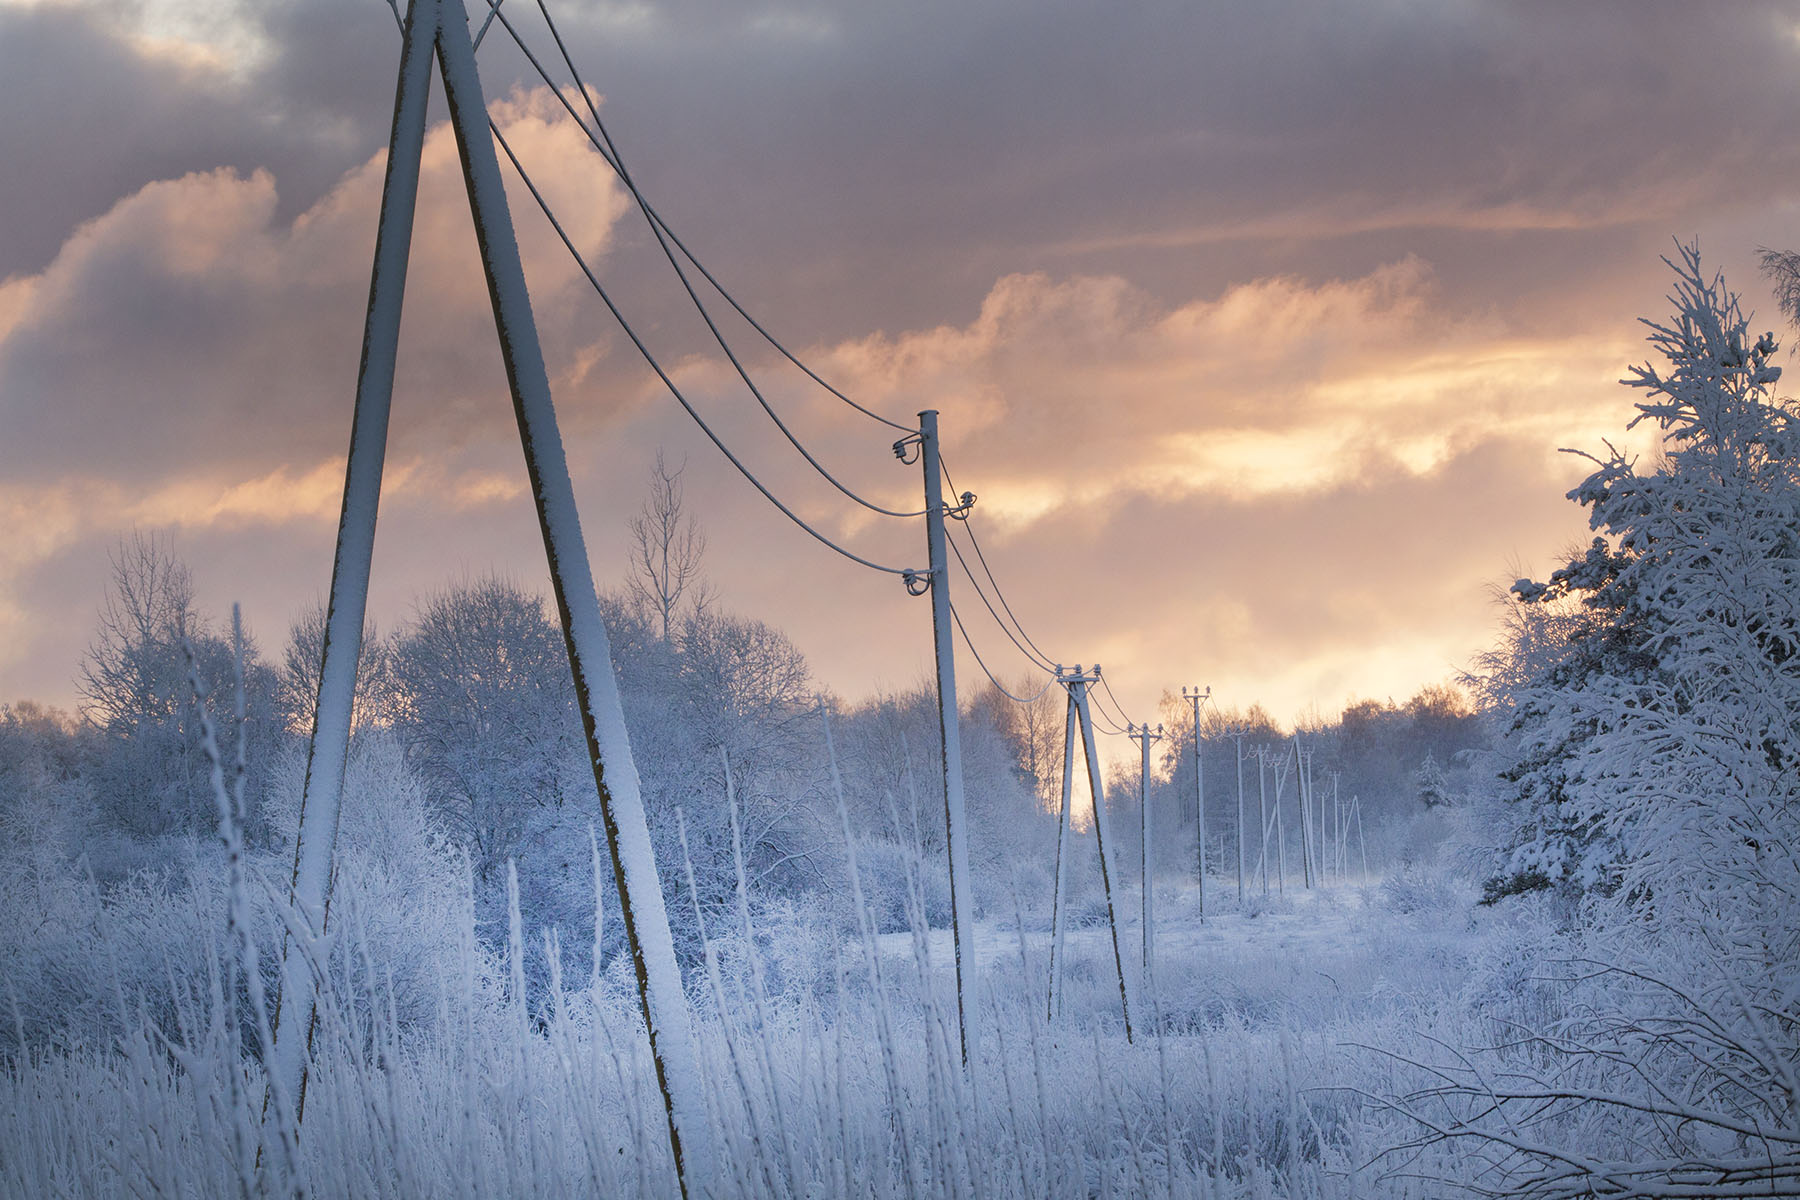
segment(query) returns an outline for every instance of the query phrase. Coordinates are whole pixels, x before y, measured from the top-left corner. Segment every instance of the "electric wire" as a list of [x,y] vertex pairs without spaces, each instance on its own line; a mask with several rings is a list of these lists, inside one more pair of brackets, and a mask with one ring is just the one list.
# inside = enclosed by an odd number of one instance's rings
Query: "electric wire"
[[1030,661],[1031,665],[1047,673],[1054,673],[1054,664],[1040,662],[1012,633],[1001,619],[968,566],[966,560],[957,546],[954,538],[949,536],[946,529],[946,542],[954,553],[973,589],[1002,631],[1020,652]]
[[992,586],[998,600],[1020,636],[1035,655],[1037,661],[1049,668],[1053,668],[1055,664],[1028,635],[1011,608],[1001,588],[986,561],[971,523],[964,521],[963,528],[968,537],[986,576]]
[[687,295],[723,353],[760,406],[790,443],[820,475],[847,497],[872,511],[894,517],[924,516],[923,511],[903,512],[889,509],[864,498],[837,479],[798,439],[768,401],[739,359],[698,294],[670,243],[670,239],[651,212],[650,206],[624,164],[622,155],[606,130],[593,99],[551,17],[545,0],[538,0],[538,7],[591,117],[610,154],[608,160],[637,203],[661,249]]
[[[1100,732],[1115,736],[1125,734],[1126,730],[1115,725],[1102,708],[1096,704],[1089,704],[1089,711],[1090,715]],[[1093,689],[1089,688],[1089,696],[1095,696]]]
[[1021,697],[1016,695],[1003,685],[987,667],[975,647],[953,602],[948,605],[954,621],[965,645],[985,676],[994,687],[1008,698],[1019,704],[1028,705],[1042,697],[1057,680],[1053,678],[1047,680],[1037,693],[1029,697]]
[[910,570],[879,564],[849,551],[814,528],[774,495],[725,444],[699,414],[631,326],[573,243],[495,122],[490,118],[490,130],[545,216],[586,278],[649,366],[708,438],[744,477],[791,521],[821,543],[844,557],[869,568],[890,574],[905,576]]
[[[1044,653],[1029,636],[1010,607],[1001,588],[986,561],[971,521],[966,518],[962,523],[984,572],[1003,608],[1019,635],[1031,649],[1026,655],[1031,658],[1034,652],[1037,661],[1047,669],[1053,669],[1055,665],[1054,660]],[[945,480],[949,485],[953,495],[960,495],[956,488],[947,466],[943,462],[942,456],[940,451],[940,462]]]
[[895,422],[863,406],[823,379],[750,314],[696,256],[641,193],[629,175],[556,26],[542,0],[538,3],[550,32],[594,122],[594,129],[579,115],[510,20],[499,9],[498,0],[489,0],[491,16],[497,17],[519,49],[597,151],[633,195],[694,304],[766,412],[815,469],[847,495],[875,511],[894,516],[919,516],[921,512],[899,513],[874,505],[847,489],[826,471],[797,441],[742,370],[670,250],[671,242],[720,296],[777,352],[828,393],[871,419],[903,433],[917,433],[916,428]]
[[[500,6],[505,0],[487,0],[489,11],[480,28],[472,41],[472,50],[479,50],[480,45],[494,19],[499,13]],[[390,0],[391,4],[395,0]]]
[[1135,724],[1129,718],[1110,686],[1110,681],[1103,676],[1100,682],[1113,707],[1115,715],[1128,726]]

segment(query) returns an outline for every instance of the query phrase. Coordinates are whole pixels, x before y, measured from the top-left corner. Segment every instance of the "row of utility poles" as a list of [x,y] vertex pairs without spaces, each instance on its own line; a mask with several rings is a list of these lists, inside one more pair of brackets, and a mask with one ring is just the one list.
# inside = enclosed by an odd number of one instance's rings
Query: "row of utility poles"
[[[338,534],[289,897],[292,920],[282,947],[281,985],[268,1075],[272,1106],[297,1126],[302,1119],[321,981],[317,961],[328,934],[337,831],[380,492],[430,88],[434,73],[443,82],[571,672],[661,1098],[681,1195],[705,1194],[721,1176],[706,1114],[709,1091],[694,1041],[640,787],[540,346],[462,0],[411,0],[407,6]],[[936,411],[926,410],[893,448],[898,459],[923,468],[924,506],[923,517],[928,565],[922,572],[878,566],[826,542],[867,567],[900,575],[911,594],[931,596],[957,989],[957,1023],[963,1067],[975,1059],[973,910],[956,691],[945,520],[966,520],[974,495],[945,499]],[[1128,1040],[1134,1033],[1118,929],[1107,813],[1088,697],[1101,669],[1054,670],[1068,700],[1048,1005],[1053,1015],[1060,1004],[1070,856],[1073,756],[1079,732],[1089,780],[1115,967]],[[1333,777],[1333,844],[1314,817],[1310,753],[1298,759],[1307,883],[1345,869],[1346,820],[1353,817],[1360,833],[1360,809],[1339,806]],[[1127,732],[1141,748],[1143,972],[1147,982],[1153,969],[1152,833],[1149,802],[1150,748],[1165,732],[1132,725]],[[1204,779],[1200,761],[1200,707],[1208,692],[1184,690],[1193,707],[1202,913],[1206,847]],[[1267,754],[1257,752],[1261,834],[1257,870],[1268,888]],[[1238,729],[1238,894],[1245,890],[1243,731]],[[1279,805],[1289,767],[1285,756],[1276,761],[1275,831],[1285,887],[1285,836]]]
[[[1246,755],[1244,744],[1250,730],[1237,726],[1222,732],[1234,744],[1237,791],[1236,885],[1240,903],[1252,887],[1285,893],[1289,860],[1283,802],[1292,777],[1300,816],[1300,864],[1303,887],[1310,889],[1341,881],[1349,876],[1351,836],[1354,832],[1365,876],[1368,865],[1359,798],[1342,799],[1339,773],[1331,772],[1328,798],[1314,784],[1314,749],[1297,738],[1282,752],[1260,744]],[[1091,687],[1101,679],[1098,664],[1085,672],[1079,664],[1069,671],[1057,666],[1056,679],[1068,692],[1049,973],[1048,1014],[1054,1019],[1061,1005],[1071,845],[1075,745],[1080,737],[1093,805],[1094,826],[1116,976],[1128,1041],[1134,1034],[1119,931],[1111,832],[1095,744],[1089,700]],[[1151,747],[1166,736],[1164,727],[1128,723],[1125,734],[1140,746],[1139,782],[1142,977],[1148,987],[1154,972],[1154,836],[1150,801]],[[1182,698],[1190,705],[1192,718],[1199,915],[1205,921],[1207,826],[1200,709],[1211,689],[1183,687]],[[1250,849],[1245,764],[1251,760],[1257,764],[1255,847]]]

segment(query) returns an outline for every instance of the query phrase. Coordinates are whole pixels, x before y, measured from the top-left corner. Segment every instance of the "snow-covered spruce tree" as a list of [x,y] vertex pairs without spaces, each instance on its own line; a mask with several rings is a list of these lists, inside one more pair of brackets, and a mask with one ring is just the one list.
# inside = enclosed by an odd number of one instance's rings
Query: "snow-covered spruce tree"
[[1489,895],[1550,883],[1580,895],[1579,919],[1568,932],[1573,969],[1564,1020],[1539,1030],[1507,1026],[1503,1046],[1431,1068],[1436,1082],[1395,1103],[1425,1131],[1417,1141],[1455,1143],[1460,1176],[1478,1191],[1519,1197],[1800,1195],[1800,431],[1792,404],[1775,397],[1774,337],[1752,337],[1736,298],[1702,274],[1696,248],[1681,248],[1670,325],[1646,322],[1665,365],[1635,367],[1625,383],[1644,392],[1635,421],[1653,421],[1665,435],[1664,455],[1645,473],[1612,449],[1570,497],[1590,509],[1594,545],[1544,584],[1519,581],[1520,602],[1580,610],[1566,647],[1513,690],[1516,824],[1506,872]]
[[1590,509],[1593,545],[1544,583],[1520,580],[1513,590],[1526,605],[1575,603],[1567,645],[1515,694],[1512,779],[1519,818],[1503,875],[1490,884],[1490,896],[1547,885],[1609,895],[1624,886],[1628,902],[1668,894],[1671,878],[1717,875],[1764,880],[1767,856],[1787,841],[1769,826],[1792,824],[1800,779],[1800,661],[1794,656],[1800,601],[1800,435],[1790,406],[1771,392],[1780,374],[1772,334],[1752,339],[1736,298],[1700,274],[1697,251],[1683,247],[1674,296],[1678,316],[1670,326],[1647,323],[1668,367],[1638,366],[1624,382],[1647,393],[1633,422],[1654,421],[1666,433],[1666,456],[1646,474],[1612,448],[1570,498]]

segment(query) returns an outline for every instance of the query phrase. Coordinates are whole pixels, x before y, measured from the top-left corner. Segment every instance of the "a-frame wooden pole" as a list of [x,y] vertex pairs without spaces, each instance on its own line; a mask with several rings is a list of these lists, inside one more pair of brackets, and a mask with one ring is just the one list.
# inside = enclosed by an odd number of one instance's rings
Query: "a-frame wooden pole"
[[[406,18],[354,406],[353,423],[323,642],[319,681],[299,815],[289,898],[302,937],[314,942],[327,931],[334,858],[391,405],[401,315],[420,172],[434,46],[440,22],[440,0],[413,0]],[[278,1105],[291,1104],[295,1121],[303,1111],[308,1056],[317,1002],[312,945],[295,945],[292,934],[283,937],[273,1059],[268,1076]]]
[[1128,1043],[1134,1039],[1118,929],[1118,921],[1112,886],[1114,874],[1108,848],[1110,834],[1100,766],[1088,699],[1088,685],[1099,677],[1100,668],[1096,664],[1091,675],[1078,677],[1068,681],[1076,707],[1093,802],[1096,837],[1113,951],[1120,992],[1122,1012]]
[[499,166],[491,137],[487,110],[461,0],[447,0],[437,47],[491,302],[571,668],[655,1066],[664,1097],[670,1144],[684,1197],[706,1189],[714,1178],[705,1095],[635,764],[630,747],[607,634],[601,615]]
[[[656,1071],[665,1102],[671,1151],[683,1197],[705,1193],[715,1180],[705,1097],[639,785],[560,435],[461,0],[414,0],[409,11],[358,395],[315,732],[296,854],[294,897],[303,919],[322,932],[342,785],[342,770],[362,627],[412,210],[416,193],[432,50],[443,76],[493,311],[565,639]],[[290,954],[284,968],[284,1002],[277,1044],[277,1078],[294,1078],[296,1096],[304,1082],[305,1042],[315,998],[304,955]]]

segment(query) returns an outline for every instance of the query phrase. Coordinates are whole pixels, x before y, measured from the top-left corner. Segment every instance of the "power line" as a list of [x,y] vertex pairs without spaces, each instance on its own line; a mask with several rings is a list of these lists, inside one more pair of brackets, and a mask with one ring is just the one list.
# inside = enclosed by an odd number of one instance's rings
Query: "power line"
[[1055,664],[1039,661],[1012,633],[1001,619],[968,566],[965,559],[953,538],[947,536],[946,541],[955,555],[973,589],[1003,632],[1021,653],[1036,667],[1047,672],[1053,673]]
[[[1096,724],[1100,726],[1101,731],[1110,735],[1121,735],[1126,733],[1126,729],[1116,726],[1103,710],[1096,705],[1090,705],[1089,711]],[[1097,695],[1090,687],[1089,692],[1090,696]]]
[[791,431],[754,382],[720,330],[706,306],[699,297],[670,244],[669,238],[661,228],[623,162],[622,155],[606,130],[592,98],[548,10],[546,0],[538,0],[538,7],[591,117],[610,154],[609,161],[644,213],[658,244],[694,306],[722,351],[761,407],[791,444],[819,474],[850,499],[875,512],[896,517],[921,516],[923,512],[899,512],[868,501],[842,483],[813,456]]
[[1057,680],[1053,678],[1047,680],[1037,693],[1028,698],[1018,696],[1005,687],[985,665],[968,634],[955,605],[952,601],[949,606],[952,616],[965,645],[986,677],[995,688],[1010,699],[1023,705],[1031,704],[1044,695]]
[[795,524],[823,544],[844,557],[874,570],[902,576],[916,573],[906,569],[886,566],[861,557],[831,540],[800,517],[770,491],[725,444],[698,413],[631,326],[573,243],[495,122],[490,117],[489,128],[523,182],[584,275],[646,362],[701,430],[753,486]]
[[[1004,593],[987,562],[974,531],[973,524],[969,519],[965,518],[962,524],[986,576],[1007,615],[1011,620],[1019,635],[1030,648],[1027,657],[1032,657],[1033,651],[1038,662],[1047,669],[1053,668],[1055,664],[1051,657],[1044,653],[1029,636],[1014,613],[1005,597]],[[940,457],[940,464],[943,468],[945,480],[949,484],[953,494],[959,494],[947,466]],[[971,583],[975,582],[971,575]],[[967,568],[965,563],[965,573]]]
[[1106,695],[1110,699],[1114,713],[1120,722],[1129,727],[1134,724],[1130,719],[1110,687],[1110,682],[1102,675],[1100,681]]
[[840,483],[801,445],[746,374],[695,292],[668,244],[673,243],[708,283],[765,341],[821,388],[871,419],[905,433],[917,433],[916,429],[889,419],[863,406],[823,379],[753,317],[695,255],[641,193],[627,171],[544,1],[538,3],[548,28],[593,119],[595,128],[588,127],[506,15],[500,12],[498,0],[490,0],[490,17],[497,17],[542,80],[594,147],[633,195],[664,252],[706,324],[762,407],[795,447],[820,474],[848,496],[874,511],[893,516],[919,516],[920,512],[896,512],[867,501]]

